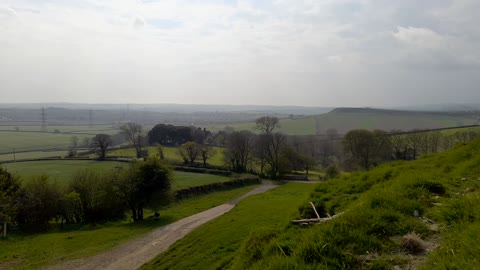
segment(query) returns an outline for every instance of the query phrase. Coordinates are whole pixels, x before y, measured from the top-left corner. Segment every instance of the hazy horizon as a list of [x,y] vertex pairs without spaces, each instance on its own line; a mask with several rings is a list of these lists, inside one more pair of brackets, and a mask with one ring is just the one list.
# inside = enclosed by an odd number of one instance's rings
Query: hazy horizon
[[480,100],[480,35],[478,14],[480,2],[473,0],[378,1],[368,0],[336,0],[314,1],[279,0],[272,1],[226,0],[190,1],[186,0],[146,1],[137,0],[69,1],[0,0],[0,95],[2,103],[54,103],[58,102],[104,104],[158,104],[268,106],[343,107],[398,107],[431,104],[460,104]]

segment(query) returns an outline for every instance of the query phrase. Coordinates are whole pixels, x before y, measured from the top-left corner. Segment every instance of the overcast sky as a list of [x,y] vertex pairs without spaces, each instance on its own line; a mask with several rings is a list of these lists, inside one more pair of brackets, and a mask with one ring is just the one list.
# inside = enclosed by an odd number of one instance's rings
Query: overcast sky
[[273,0],[78,0],[0,0],[0,102],[48,102],[232,104],[257,104],[323,106],[391,106],[417,104],[480,102],[480,0]]

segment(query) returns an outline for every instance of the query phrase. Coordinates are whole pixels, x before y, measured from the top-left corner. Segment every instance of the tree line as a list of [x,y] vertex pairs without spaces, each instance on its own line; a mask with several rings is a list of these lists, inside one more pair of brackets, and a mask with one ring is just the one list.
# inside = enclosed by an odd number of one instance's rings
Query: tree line
[[29,226],[33,225],[37,228],[46,228],[51,220],[55,219],[62,224],[83,223],[92,223],[124,217],[125,211],[129,211],[133,221],[141,221],[144,217],[143,211],[146,206],[158,212],[159,207],[170,202],[171,194],[171,168],[167,165],[157,156],[153,156],[141,162],[135,161],[123,167],[112,169],[109,173],[100,174],[91,170],[82,171],[75,174],[72,181],[66,186],[59,185],[56,181],[52,181],[46,176],[40,176],[24,181],[0,167],[0,219],[22,226]]

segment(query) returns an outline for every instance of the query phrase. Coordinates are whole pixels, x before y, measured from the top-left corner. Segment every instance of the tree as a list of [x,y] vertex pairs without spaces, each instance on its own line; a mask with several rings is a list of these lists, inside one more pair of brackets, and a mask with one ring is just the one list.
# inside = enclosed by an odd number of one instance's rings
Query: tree
[[184,163],[189,163],[192,165],[194,164],[198,157],[201,153],[201,148],[199,144],[195,142],[189,142],[182,144],[178,150],[180,155],[184,161]]
[[104,160],[106,157],[106,152],[108,147],[111,146],[112,142],[110,135],[104,134],[97,134],[96,136],[92,138],[90,146],[90,148],[96,152],[99,156],[99,160]]
[[256,120],[256,129],[260,131],[261,133],[266,134],[271,134],[276,127],[279,127],[279,119],[276,117],[264,116],[266,117],[261,117]]
[[216,154],[216,151],[212,146],[208,145],[201,145],[200,148],[200,152],[201,158],[203,162],[203,166],[206,167],[207,163],[208,160]]
[[60,212],[61,202],[63,195],[57,183],[49,180],[47,176],[40,176],[32,179],[25,184],[24,194],[19,199],[19,207],[16,219],[18,223],[22,224],[41,225],[42,229],[48,227],[48,222]]
[[70,157],[75,157],[77,154],[78,141],[78,137],[77,136],[73,136],[71,139],[71,145],[69,146],[68,155]]
[[391,147],[387,136],[388,134],[384,131],[379,130],[371,131],[360,129],[352,130],[347,133],[343,139],[344,149],[347,154],[352,157],[354,161],[358,162],[364,169],[369,170],[373,166],[383,161],[388,159],[391,154]]
[[126,205],[130,209],[133,221],[141,221],[144,217],[143,211],[146,206],[153,205],[158,206],[158,204],[167,202],[170,197],[171,183],[171,168],[162,162],[157,155],[149,158],[144,162],[132,162],[128,167],[117,172],[114,176],[111,183],[117,195]]
[[22,195],[22,191],[19,179],[11,174],[2,167],[0,165],[0,221],[13,221],[17,212],[18,206],[18,198]]
[[77,202],[73,194],[69,199],[69,210],[81,209],[81,217],[76,220],[80,220],[83,222],[97,222],[114,218],[123,217],[125,208],[124,203],[116,196],[116,191],[113,187],[112,182],[119,170],[117,167],[113,172],[99,174],[92,170],[85,170],[77,172],[70,183],[69,187],[69,191],[77,193],[81,203],[81,207],[75,206]]
[[281,133],[275,133],[271,134],[263,134],[267,137],[266,142],[267,140],[266,157],[266,161],[269,166],[269,173],[272,178],[277,179],[280,175],[281,170],[280,164],[281,166],[281,154],[284,149],[286,145],[286,136]]
[[253,148],[254,144],[255,136],[252,132],[243,130],[245,131],[235,131],[229,134],[228,133],[225,152],[225,161],[230,165],[232,170],[238,172],[246,172],[253,158]]
[[122,133],[128,141],[132,144],[136,151],[136,157],[141,159],[142,155],[142,147],[144,143],[145,139],[142,129],[142,125],[141,125],[137,123],[130,122],[126,124],[125,124],[120,127],[120,129]]

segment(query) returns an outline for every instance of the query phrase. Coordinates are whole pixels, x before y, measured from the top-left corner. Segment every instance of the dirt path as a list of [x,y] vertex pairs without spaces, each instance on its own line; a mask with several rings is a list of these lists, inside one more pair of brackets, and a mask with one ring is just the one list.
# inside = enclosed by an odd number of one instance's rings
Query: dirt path
[[270,183],[266,183],[229,203],[218,206],[183,219],[155,230],[143,237],[129,241],[111,250],[92,257],[78,259],[69,261],[45,268],[49,270],[70,269],[74,270],[103,269],[119,270],[123,269],[127,270],[136,269],[155,258],[159,254],[167,249],[178,240],[182,238],[196,228],[205,223],[216,218],[229,211],[239,202],[246,197],[256,194],[262,193],[277,186]]

